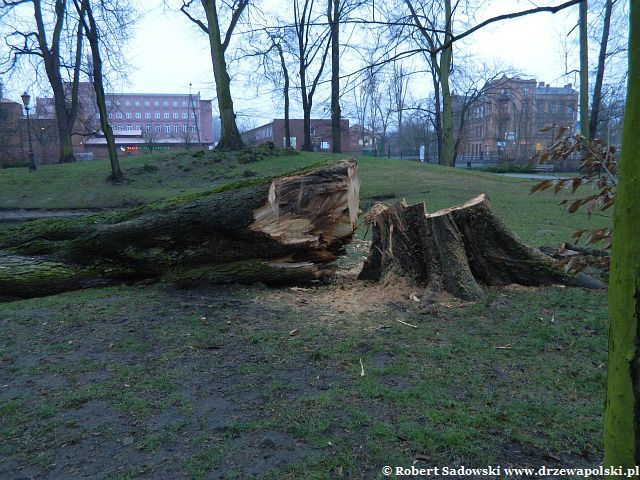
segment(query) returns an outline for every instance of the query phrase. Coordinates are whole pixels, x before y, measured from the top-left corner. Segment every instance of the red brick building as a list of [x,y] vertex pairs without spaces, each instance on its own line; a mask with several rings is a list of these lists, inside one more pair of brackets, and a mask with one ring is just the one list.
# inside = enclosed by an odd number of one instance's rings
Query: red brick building
[[[200,94],[187,94],[106,93],[106,99],[109,122],[116,138],[116,146],[122,152],[134,154],[140,151],[179,148],[191,145],[213,146],[212,101],[201,99]],[[82,82],[79,86],[79,111],[74,132],[80,132],[73,137],[75,153],[90,152],[99,157],[107,157],[106,140],[101,132],[100,121],[93,86],[87,82]],[[36,117],[52,119],[56,117],[52,98],[37,98]]]
[[[553,87],[532,79],[511,78],[504,76],[491,83],[475,101],[468,106],[458,150],[459,156],[485,156],[509,158],[526,158],[535,152],[550,147],[553,137],[553,129],[547,132],[541,132],[542,128],[551,124],[568,127],[571,131],[575,130],[577,120],[578,92],[573,89],[571,84],[560,87]],[[453,95],[454,126],[457,130],[468,97]]]
[[[247,145],[256,145],[271,142],[276,146],[281,147],[286,145],[286,139],[284,125],[284,119],[275,119],[266,124],[247,131],[242,134],[243,139]],[[330,119],[311,119],[311,141],[313,150],[321,152],[331,152],[332,144],[332,123]],[[300,150],[304,142],[303,119],[289,119],[291,146],[294,149]],[[351,140],[349,128],[349,120],[341,119],[341,144],[343,152],[350,152]]]

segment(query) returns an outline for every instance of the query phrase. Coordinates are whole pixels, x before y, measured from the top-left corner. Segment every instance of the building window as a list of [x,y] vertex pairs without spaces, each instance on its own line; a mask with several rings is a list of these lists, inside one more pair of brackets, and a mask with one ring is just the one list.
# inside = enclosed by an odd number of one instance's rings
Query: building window
[[132,118],[131,112],[126,112],[125,115],[126,118],[128,119]]
[[157,133],[161,133],[161,126],[159,125],[158,124],[155,128],[155,130]]
[[191,131],[194,133],[198,132],[197,131],[197,127],[195,125],[191,127]]
[[[315,126],[311,126],[310,129],[310,134],[311,136],[315,136],[316,134],[316,128]],[[366,142],[365,143],[366,145]]]
[[121,119],[122,117],[122,113],[120,112],[116,112],[116,117],[117,119]]
[[169,112],[164,112],[164,119],[169,119],[170,117],[170,116]]
[[179,117],[179,113],[178,112],[174,112],[173,114],[173,118],[176,119],[180,118]]
[[130,106],[130,101],[128,100],[125,101],[125,106]]
[[127,131],[131,131],[132,129],[132,125],[128,124],[127,127]]
[[154,118],[156,119],[160,119],[161,117],[159,112],[155,112],[154,114]]
[[111,100],[106,100],[105,102],[106,106],[111,106]]
[[140,112],[136,112],[135,114],[135,118],[138,119],[142,118],[141,117],[141,113]]
[[188,114],[187,112],[183,112],[182,114],[182,118],[184,119],[188,119]]
[[169,105],[169,102],[167,101],[163,101],[163,106],[165,106],[165,107]]
[[177,107],[178,106],[178,102],[177,101],[173,101],[172,103],[173,107]]
[[179,125],[174,125],[174,132],[177,132],[175,133],[179,132]]
[[110,111],[108,114],[108,118],[111,119],[112,118],[112,114]]
[[159,106],[159,101],[157,100],[154,101],[154,106],[157,106],[155,107]]
[[146,125],[146,130],[147,132],[151,132],[151,125],[146,124],[148,125]]
[[150,106],[150,102],[149,100],[145,100],[144,102],[144,106],[148,106],[146,107]]
[[149,112],[145,112],[145,119],[150,119],[151,117],[151,113]]
[[116,128],[116,130],[121,131],[122,129],[122,125],[117,125]]
[[328,150],[330,146],[328,141],[322,141],[320,145],[320,148],[323,150]]
[[140,101],[136,100],[134,104],[136,105],[134,106],[138,106],[136,107],[140,106]]
[[182,130],[185,133],[189,132],[188,131],[188,127],[187,125],[183,125]]
[[188,102],[186,101],[182,101],[182,107],[186,107],[188,106]]
[[171,130],[169,125],[165,125],[165,133],[170,133]]
[[195,119],[196,118],[195,113],[192,112],[191,114],[191,118]]

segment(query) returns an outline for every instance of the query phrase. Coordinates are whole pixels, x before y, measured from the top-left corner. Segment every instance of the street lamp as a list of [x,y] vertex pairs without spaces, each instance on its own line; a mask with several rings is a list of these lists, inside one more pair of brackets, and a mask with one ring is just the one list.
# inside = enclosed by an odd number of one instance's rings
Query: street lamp
[[25,91],[21,96],[23,104],[25,108],[27,117],[27,124],[29,147],[29,171],[35,171],[37,168],[35,162],[31,132],[30,116],[29,114],[30,106],[29,108],[30,100],[30,95]]

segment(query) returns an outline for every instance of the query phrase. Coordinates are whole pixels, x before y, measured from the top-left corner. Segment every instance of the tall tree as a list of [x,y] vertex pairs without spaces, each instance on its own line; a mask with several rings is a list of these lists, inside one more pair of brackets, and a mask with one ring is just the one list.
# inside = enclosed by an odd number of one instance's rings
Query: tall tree
[[404,0],[410,12],[411,17],[426,48],[426,56],[430,66],[436,99],[439,158],[440,165],[453,166],[455,148],[453,130],[453,118],[450,86],[449,81],[452,67],[453,55],[453,19],[454,11],[451,0],[440,2],[429,1],[420,3],[412,0]]
[[[5,17],[12,11],[18,19],[23,18],[23,9],[17,7],[32,8],[34,23],[26,25],[22,28],[16,26],[5,38],[12,59],[9,68],[13,68],[20,59],[26,57],[38,57],[44,69],[53,93],[59,148],[59,163],[75,161],[72,142],[72,130],[78,114],[78,87],[81,70],[83,41],[82,22],[75,22],[69,14],[67,0],[46,1],[40,0],[5,0],[0,7],[0,13]],[[72,70],[69,79],[65,75],[65,68]],[[70,89],[65,88],[66,81],[70,81]],[[65,55],[67,51],[71,51],[70,58]]]
[[[313,147],[311,137],[311,112],[313,105],[313,98],[323,73],[331,43],[328,29],[324,27],[318,27],[320,17],[315,10],[315,0],[293,0],[294,28],[297,46],[298,71],[303,111],[303,120],[304,138],[302,150],[312,151]],[[315,70],[315,75],[312,67],[317,64]]]
[[603,17],[602,30],[594,88],[589,123],[589,129],[590,139],[594,140],[598,127],[602,99],[602,91],[609,37],[614,0],[605,0],[605,8]]
[[340,102],[340,26],[347,18],[362,2],[362,0],[328,0],[327,9],[327,19],[330,29],[331,55],[331,108],[332,130],[332,153],[341,153],[342,149],[341,109]]
[[330,28],[331,46],[331,108],[332,130],[332,153],[341,153],[342,149],[341,142],[341,118],[340,95],[340,48],[339,39],[340,15],[341,5],[345,4],[340,0],[328,0],[327,17]]
[[236,150],[243,147],[244,143],[238,130],[230,87],[231,83],[225,55],[229,47],[233,33],[250,0],[236,0],[230,4],[226,2],[219,2],[223,5],[227,5],[230,10],[230,20],[223,38],[220,25],[220,18],[217,0],[200,0],[206,16],[206,24],[195,15],[191,10],[194,0],[183,0],[180,11],[208,35],[219,111],[221,123],[221,137],[216,149],[221,150]]
[[[113,182],[121,182],[124,178],[123,174],[120,168],[114,136],[111,125],[109,124],[104,85],[103,63],[101,49],[102,33],[99,28],[90,0],[73,0],[81,23],[90,46],[91,52],[91,63],[93,84],[97,106],[100,118],[100,123],[102,131],[105,135],[112,173],[109,178]],[[105,5],[105,1],[101,0],[99,6],[112,14],[116,15],[116,20],[121,7],[117,5]]]
[[604,425],[605,465],[621,466],[626,470],[640,464],[640,150],[638,146],[638,126],[640,122],[640,0],[630,0],[630,29],[628,59],[629,70],[619,175],[616,192],[609,286],[609,337],[607,395]]
[[590,138],[589,129],[589,81],[588,44],[588,9],[587,0],[585,0],[579,4],[579,16],[580,70],[580,128],[582,136],[586,138]]

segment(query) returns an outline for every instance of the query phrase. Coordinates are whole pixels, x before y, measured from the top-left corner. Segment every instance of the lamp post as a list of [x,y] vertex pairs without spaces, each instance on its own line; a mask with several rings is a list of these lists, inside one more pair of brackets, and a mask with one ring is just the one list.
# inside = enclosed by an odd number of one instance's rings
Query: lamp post
[[30,119],[29,111],[30,109],[29,105],[30,103],[30,95],[25,91],[21,96],[23,104],[25,108],[27,117],[27,124],[29,147],[29,172],[37,170],[33,148]]

